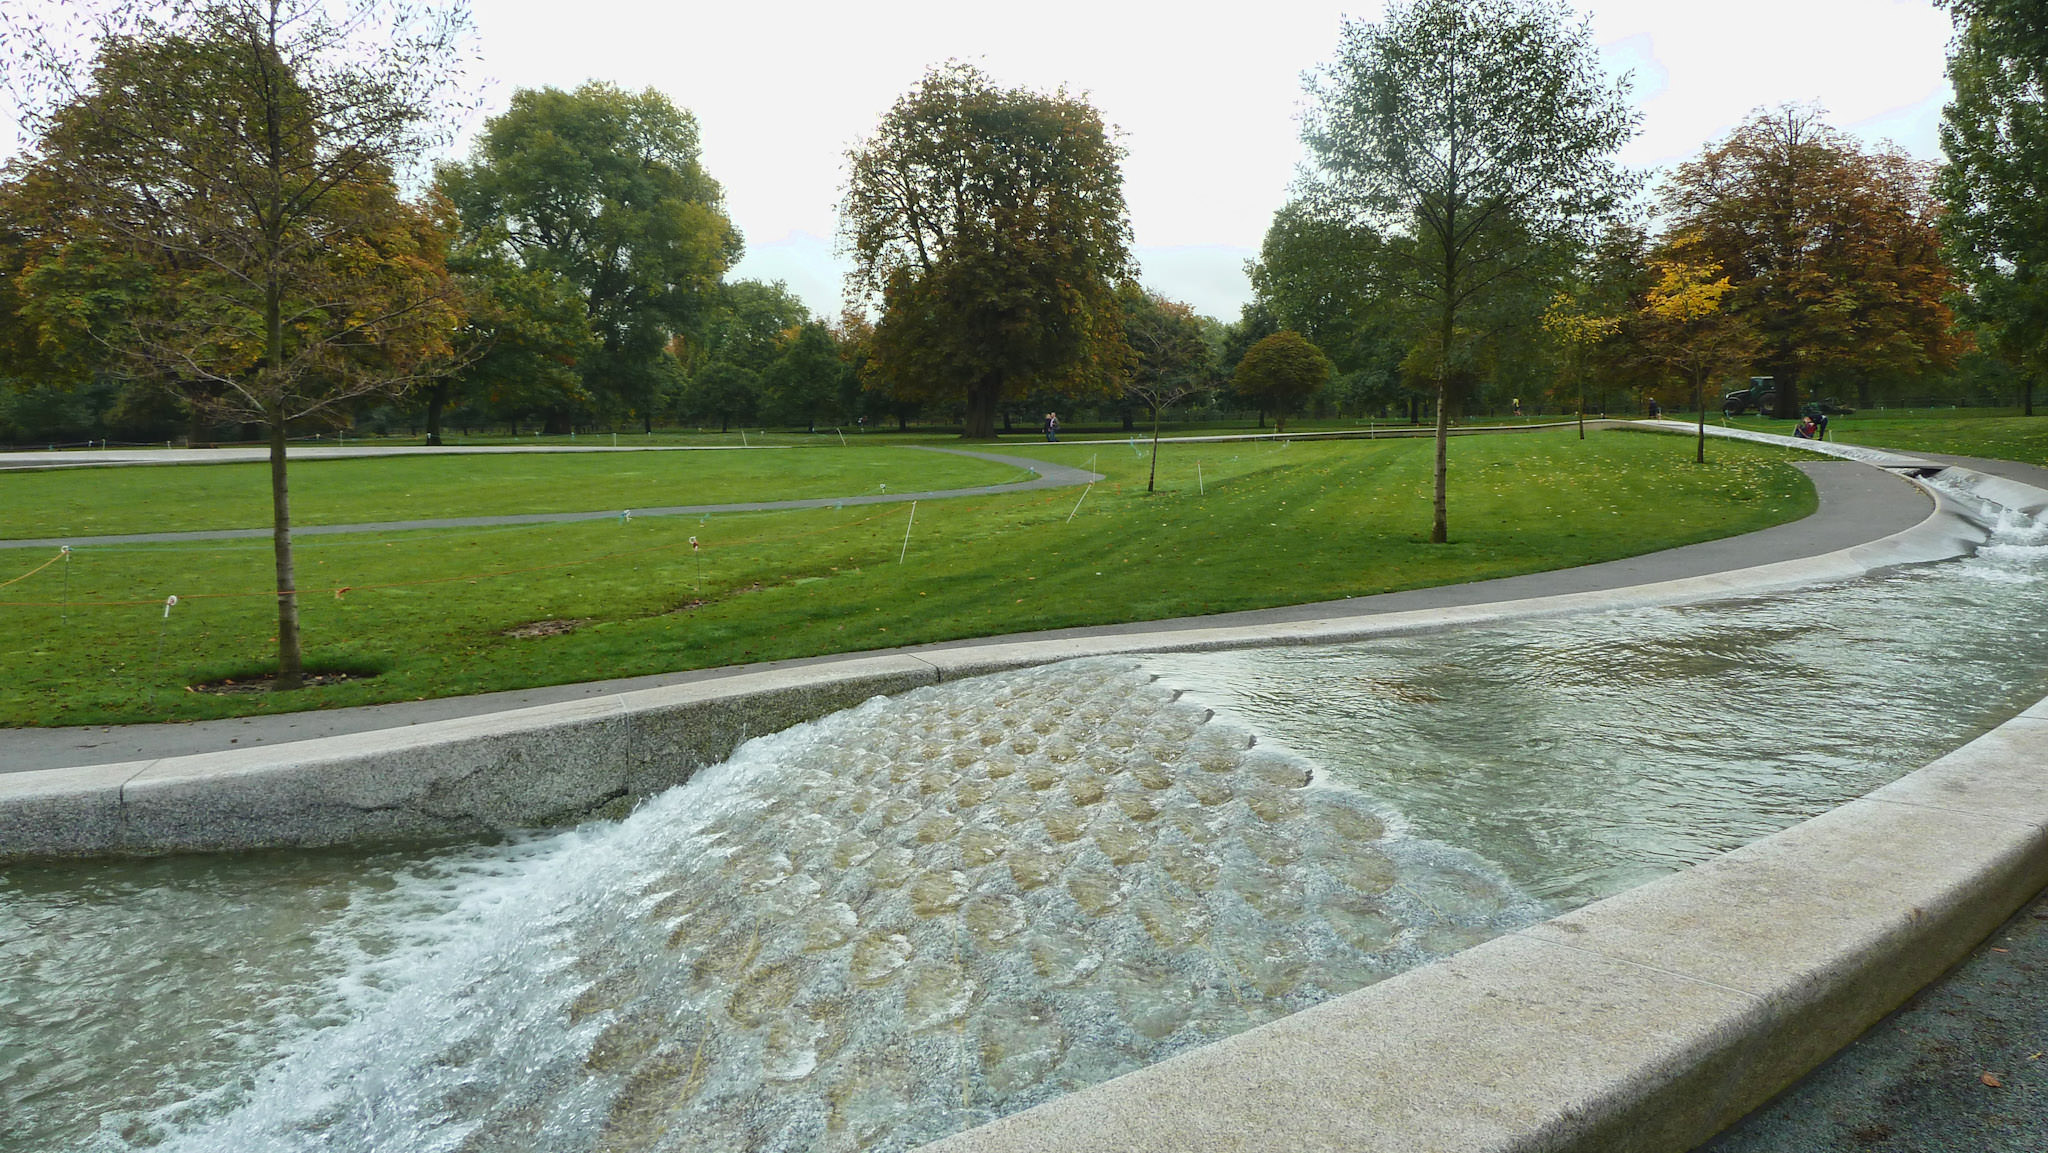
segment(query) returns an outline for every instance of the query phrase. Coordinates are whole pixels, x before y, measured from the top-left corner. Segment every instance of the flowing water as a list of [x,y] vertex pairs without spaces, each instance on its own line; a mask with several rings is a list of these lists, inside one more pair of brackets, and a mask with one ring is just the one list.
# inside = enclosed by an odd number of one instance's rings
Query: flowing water
[[901,1149],[1096,1082],[1752,840],[1911,770],[2048,693],[2042,532],[2008,522],[1977,558],[1764,600],[1547,621],[1330,648],[1092,660],[918,690],[758,740],[622,820],[500,843],[393,852],[273,854],[8,869],[0,878],[0,1149],[209,1150]]

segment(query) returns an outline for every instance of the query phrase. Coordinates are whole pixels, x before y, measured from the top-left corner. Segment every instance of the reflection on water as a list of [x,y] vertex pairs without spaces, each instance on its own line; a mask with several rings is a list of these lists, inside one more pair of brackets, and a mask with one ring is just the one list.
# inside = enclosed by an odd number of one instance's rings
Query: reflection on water
[[[1471,853],[1408,836],[1399,817],[1355,790],[1314,785],[1310,765],[1224,723],[1125,661],[1092,661],[920,690],[750,743],[736,758],[616,822],[506,848],[451,851],[417,865],[374,858],[353,871],[196,864],[104,872],[151,905],[203,907],[199,920],[154,919],[129,944],[236,958],[189,972],[217,996],[254,1053],[195,1057],[150,1039],[191,1019],[161,1016],[144,993],[88,1047],[22,1046],[6,1126],[21,1138],[94,1135],[103,1148],[159,1143],[166,1149],[900,1149],[1084,1086],[1469,946],[1542,912]],[[122,916],[47,877],[5,891],[8,916],[50,938]],[[9,1007],[30,1039],[55,1040],[72,1003],[114,991],[116,971],[77,979],[53,963]],[[109,1115],[83,1127],[73,1110],[90,1093]],[[185,1067],[163,1084],[146,1075],[159,1060]],[[102,1084],[107,1064],[136,1070],[123,1084]]]
[[1779,596],[1533,622],[1344,646],[1145,657],[1143,665],[1225,715],[1306,756],[1338,779],[1407,815],[1418,833],[1474,848],[1540,899],[1571,908],[1736,847],[1857,796],[1927,763],[2048,695],[2048,531],[2009,517],[1974,558]]
[[1239,1030],[1784,827],[1922,764],[2048,692],[2040,532],[2009,524],[1976,559],[1766,600],[1541,622],[1354,646],[1083,662],[919,690],[763,739],[620,821],[504,843],[395,854],[296,854],[10,869],[0,881],[0,1149],[902,1149]]

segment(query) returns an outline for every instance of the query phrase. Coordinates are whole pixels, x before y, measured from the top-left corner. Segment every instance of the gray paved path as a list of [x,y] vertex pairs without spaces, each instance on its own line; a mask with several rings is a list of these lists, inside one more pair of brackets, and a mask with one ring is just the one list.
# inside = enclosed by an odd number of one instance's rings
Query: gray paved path
[[1958,966],[1795,1085],[1704,1146],[1701,1153],[2039,1153],[2048,1148],[2048,892],[2021,909]]
[[[604,510],[581,512],[499,515],[331,525],[303,525],[292,528],[293,537],[613,520],[628,510],[633,517],[656,517],[831,508],[977,496],[1084,485],[1104,479],[1100,473],[1037,460],[978,451],[914,445],[905,447],[969,457],[1029,470],[1036,474],[1031,480],[967,488],[790,500]],[[75,547],[269,538],[272,528],[255,528],[71,537],[0,539],[0,549]],[[529,452],[579,451],[556,449],[470,449],[471,455],[494,451]],[[655,451],[647,449],[594,449],[581,451]],[[386,449],[382,453],[402,453],[421,450]],[[349,454],[333,452],[313,455],[337,457]],[[423,450],[431,452],[461,452],[466,450]]]

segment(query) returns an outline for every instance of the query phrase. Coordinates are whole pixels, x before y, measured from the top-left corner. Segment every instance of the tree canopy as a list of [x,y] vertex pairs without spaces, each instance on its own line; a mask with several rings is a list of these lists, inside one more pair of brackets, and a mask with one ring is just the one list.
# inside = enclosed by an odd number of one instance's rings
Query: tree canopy
[[1130,232],[1122,191],[1122,148],[1113,142],[1098,110],[1078,96],[1000,88],[974,67],[954,63],[933,69],[885,115],[876,133],[849,153],[851,176],[841,210],[843,239],[854,260],[847,295],[858,306],[880,306],[866,370],[893,396],[963,400],[967,437],[993,437],[999,403],[1040,389],[1076,395],[1111,393],[1130,362],[1114,286],[1130,276]]
[[1415,0],[1390,9],[1380,24],[1346,20],[1335,60],[1313,75],[1303,135],[1315,162],[1304,192],[1330,213],[1355,219],[1390,240],[1392,284],[1431,316],[1438,413],[1432,541],[1447,541],[1446,450],[1452,380],[1464,355],[1460,320],[1502,290],[1555,266],[1621,204],[1637,183],[1612,157],[1634,133],[1638,116],[1626,103],[1626,86],[1606,82],[1586,22],[1575,22],[1563,0]]
[[663,360],[672,336],[704,321],[723,274],[741,255],[742,240],[724,213],[721,187],[702,168],[696,119],[653,88],[633,94],[608,83],[589,82],[570,92],[552,88],[518,90],[505,113],[488,120],[468,162],[441,166],[438,183],[459,210],[465,241],[502,246],[523,268],[558,275],[581,292],[596,351],[577,365],[585,390],[607,413],[650,421],[675,370]]
[[1938,175],[1935,188],[1948,210],[1940,221],[1947,252],[1966,288],[1963,315],[1987,335],[1987,343],[2023,376],[2023,411],[2032,416],[2033,389],[2048,365],[2048,16],[2038,4],[2019,0],[1946,0],[1959,25],[1947,66],[1956,96],[1944,111],[1940,140],[1950,162]]
[[1298,332],[1282,330],[1260,340],[1249,348],[1233,373],[1233,387],[1238,394],[1274,413],[1276,431],[1284,431],[1285,417],[1328,383],[1332,369],[1331,363],[1321,351]]
[[[278,608],[279,687],[297,688],[302,676],[285,454],[288,426],[366,396],[402,391],[439,370],[461,311],[445,266],[448,232],[434,205],[408,203],[397,189],[396,172],[435,139],[429,119],[435,92],[454,81],[461,18],[430,6],[330,5],[314,0],[208,0],[130,17],[126,34],[101,37],[84,85],[31,117],[36,154],[15,179],[33,232],[20,281],[21,309],[48,333],[69,324],[98,340],[113,369],[165,388],[200,410],[269,427]],[[11,42],[13,68],[67,69],[58,48],[31,37]]]
[[1726,138],[1677,168],[1659,196],[1670,235],[1690,237],[1700,259],[1718,265],[1732,283],[1727,310],[1751,324],[1761,342],[1761,364],[1776,381],[1779,416],[1797,415],[1799,391],[1808,385],[1951,367],[1960,348],[1945,299],[1954,287],[1940,254],[1939,207],[1931,193],[1932,168],[1890,147],[1872,153],[1822,122],[1816,109],[1789,106],[1755,113]]

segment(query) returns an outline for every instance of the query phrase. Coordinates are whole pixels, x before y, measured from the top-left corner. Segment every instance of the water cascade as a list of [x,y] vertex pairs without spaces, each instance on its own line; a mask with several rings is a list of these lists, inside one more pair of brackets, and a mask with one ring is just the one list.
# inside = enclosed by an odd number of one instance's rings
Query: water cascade
[[901,1150],[1260,1023],[1781,828],[1910,770],[2048,693],[2048,597],[2040,596],[2048,533],[2010,518],[1974,559],[1761,600],[1512,625],[1339,648],[1090,660],[922,689],[760,739],[622,820],[489,845],[12,868],[0,886],[0,1148],[219,1150]]

